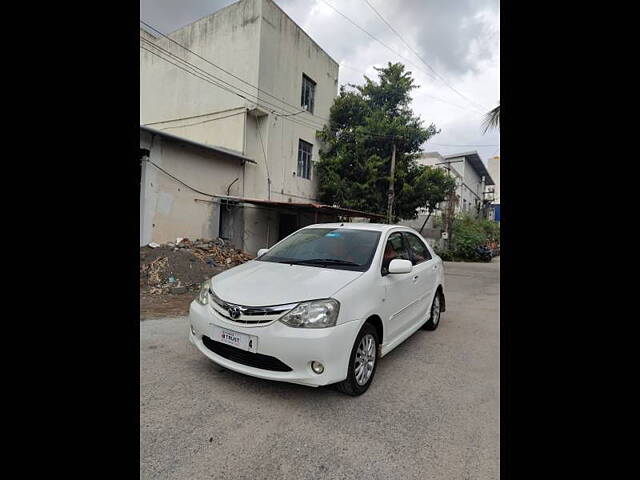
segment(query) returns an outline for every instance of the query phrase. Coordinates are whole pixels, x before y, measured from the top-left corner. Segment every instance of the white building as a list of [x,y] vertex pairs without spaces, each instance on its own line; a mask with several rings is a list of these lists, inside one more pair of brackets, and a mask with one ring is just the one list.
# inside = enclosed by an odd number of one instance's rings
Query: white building
[[500,155],[492,157],[488,161],[488,170],[494,182],[492,204],[500,204]]
[[457,186],[456,193],[458,200],[455,210],[456,213],[464,212],[473,216],[479,216],[484,215],[485,200],[490,200],[487,196],[487,187],[494,185],[493,179],[476,151],[472,151],[453,155],[443,156],[436,152],[428,152],[421,154],[418,160],[419,164],[434,166],[448,170],[451,175],[455,177]]
[[[271,0],[241,0],[172,33],[166,38],[157,32],[140,31],[140,123],[148,142],[175,143],[181,138],[212,149],[208,154],[216,154],[215,166],[196,170],[193,162],[181,164],[173,155],[154,154],[154,149],[141,144],[141,149],[149,150],[150,160],[180,180],[187,178],[198,185],[197,189],[208,194],[210,202],[206,206],[196,202],[175,210],[178,182],[169,178],[151,185],[151,178],[163,173],[148,161],[143,162],[141,197],[149,200],[140,206],[147,218],[141,232],[141,245],[148,241],[165,242],[185,235],[185,228],[202,231],[202,236],[214,235],[226,221],[220,211],[223,202],[227,211],[234,210],[236,226],[233,242],[250,253],[271,245],[290,232],[322,215],[337,214],[327,208],[317,209],[317,178],[314,166],[320,146],[315,134],[325,125],[338,89],[338,63],[325,52]],[[203,230],[200,224],[205,216],[213,227]],[[165,216],[163,222],[152,220],[158,215]],[[223,156],[227,166],[221,168]],[[164,203],[153,203],[155,197]]]

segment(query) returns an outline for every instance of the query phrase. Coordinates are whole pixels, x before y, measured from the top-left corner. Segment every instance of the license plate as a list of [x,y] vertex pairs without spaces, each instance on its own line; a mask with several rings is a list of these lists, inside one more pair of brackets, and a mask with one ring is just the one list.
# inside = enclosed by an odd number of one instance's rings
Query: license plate
[[226,329],[213,325],[213,340],[250,352],[256,353],[257,349],[257,337]]

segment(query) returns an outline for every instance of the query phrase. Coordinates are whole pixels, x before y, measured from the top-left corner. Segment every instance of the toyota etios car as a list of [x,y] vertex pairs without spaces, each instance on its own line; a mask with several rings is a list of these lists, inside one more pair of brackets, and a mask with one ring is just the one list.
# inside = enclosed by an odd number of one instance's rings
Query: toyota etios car
[[230,370],[261,378],[315,386],[337,383],[340,390],[351,395],[360,395],[368,389],[374,377],[378,360],[420,328],[435,330],[445,309],[443,262],[413,229],[393,225],[340,223],[311,225],[295,232],[269,249],[260,250],[256,259],[222,272],[204,283],[198,296],[190,306],[190,341],[209,359]]

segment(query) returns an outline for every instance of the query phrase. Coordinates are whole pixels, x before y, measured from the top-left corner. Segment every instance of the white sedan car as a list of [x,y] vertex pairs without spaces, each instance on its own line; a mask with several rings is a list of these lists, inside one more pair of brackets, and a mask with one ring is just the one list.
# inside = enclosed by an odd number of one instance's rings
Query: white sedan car
[[359,395],[365,392],[373,381],[378,360],[419,329],[435,330],[445,309],[443,263],[421,236],[410,228],[392,225],[364,223],[313,224],[297,231],[269,249],[260,250],[256,259],[222,272],[204,283],[198,297],[190,305],[190,341],[209,359],[230,370],[261,378],[315,386],[336,384],[341,391],[351,395]]

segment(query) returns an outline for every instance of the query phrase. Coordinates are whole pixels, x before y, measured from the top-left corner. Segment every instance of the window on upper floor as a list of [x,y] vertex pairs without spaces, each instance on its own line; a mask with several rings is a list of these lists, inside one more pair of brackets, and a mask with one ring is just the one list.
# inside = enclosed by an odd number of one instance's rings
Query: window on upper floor
[[306,179],[310,179],[311,174],[312,156],[312,149],[313,145],[300,139],[299,141],[298,158],[298,164],[297,173],[298,177],[301,177]]
[[301,103],[301,107],[313,114],[314,108],[314,103],[315,91],[316,83],[303,73],[302,80]]

